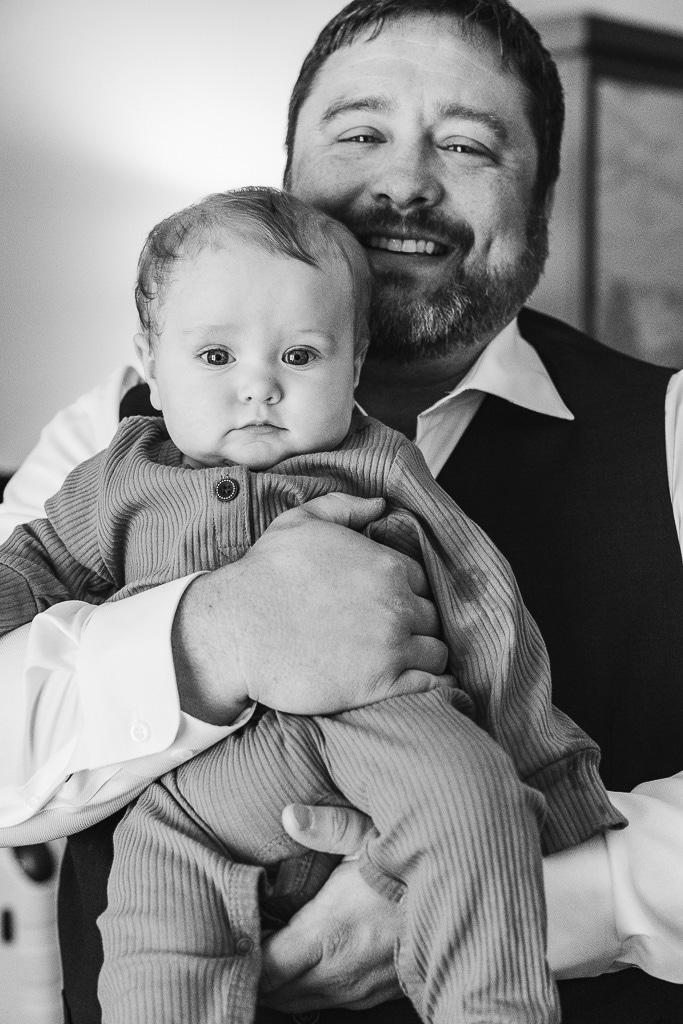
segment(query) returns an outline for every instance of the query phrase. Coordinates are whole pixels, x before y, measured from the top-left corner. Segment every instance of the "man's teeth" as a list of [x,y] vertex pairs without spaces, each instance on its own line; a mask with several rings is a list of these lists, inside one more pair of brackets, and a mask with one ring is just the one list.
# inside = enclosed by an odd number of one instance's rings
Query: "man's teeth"
[[439,255],[446,251],[446,247],[429,240],[419,239],[408,239],[391,237],[373,236],[369,240],[369,246],[374,249],[381,249],[393,252],[413,254]]

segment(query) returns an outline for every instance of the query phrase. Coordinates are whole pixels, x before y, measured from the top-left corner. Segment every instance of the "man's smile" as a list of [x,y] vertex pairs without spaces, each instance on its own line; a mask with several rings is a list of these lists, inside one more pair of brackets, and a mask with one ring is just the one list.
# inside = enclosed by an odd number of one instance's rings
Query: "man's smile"
[[448,250],[447,246],[435,241],[422,238],[404,238],[393,236],[377,236],[373,235],[362,240],[366,248],[406,254],[416,254],[432,256],[444,255]]

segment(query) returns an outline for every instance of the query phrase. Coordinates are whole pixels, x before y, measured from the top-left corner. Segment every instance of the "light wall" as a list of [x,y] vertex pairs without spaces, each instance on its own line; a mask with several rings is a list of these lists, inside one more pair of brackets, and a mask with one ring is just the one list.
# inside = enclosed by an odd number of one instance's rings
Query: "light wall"
[[287,99],[299,66],[320,27],[340,8],[337,0],[104,0],[2,0],[0,22],[0,246],[0,471],[13,469],[30,450],[47,418],[132,356],[132,337],[136,327],[132,290],[137,257],[146,233],[162,217],[212,191],[248,184],[281,184]]
[[[284,161],[282,148],[288,95],[301,61],[320,27],[343,5],[340,0],[104,0],[3,0],[0,22],[0,320],[0,471],[13,469],[29,451],[48,417],[131,357],[135,323],[132,288],[136,259],[147,230],[161,217],[211,191],[247,184],[280,184]],[[646,6],[638,0],[615,0],[586,4],[561,0],[519,0],[519,7],[532,17],[587,9],[683,30],[683,0],[661,0]]]

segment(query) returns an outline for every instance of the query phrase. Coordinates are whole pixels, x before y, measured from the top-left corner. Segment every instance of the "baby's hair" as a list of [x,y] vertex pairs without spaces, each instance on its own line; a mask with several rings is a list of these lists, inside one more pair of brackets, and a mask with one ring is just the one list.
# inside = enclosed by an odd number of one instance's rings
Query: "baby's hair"
[[234,238],[260,248],[273,255],[292,258],[323,270],[333,270],[335,261],[341,259],[349,270],[354,304],[354,348],[356,356],[364,357],[368,344],[368,318],[371,284],[369,265],[363,248],[347,228],[329,216],[288,194],[274,188],[254,186],[212,195],[170,216],[155,226],[149,234],[139,258],[135,297],[141,327],[151,344],[155,344],[161,332],[159,313],[176,264],[180,260],[193,257],[206,247],[219,250],[227,239]]

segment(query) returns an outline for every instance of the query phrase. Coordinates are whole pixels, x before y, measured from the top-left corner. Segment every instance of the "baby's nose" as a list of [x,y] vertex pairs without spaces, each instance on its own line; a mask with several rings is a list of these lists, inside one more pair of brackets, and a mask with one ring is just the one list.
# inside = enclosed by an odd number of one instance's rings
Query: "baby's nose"
[[263,404],[273,404],[279,401],[282,397],[282,391],[276,379],[270,375],[253,376],[242,385],[240,398],[242,402],[246,403]]

